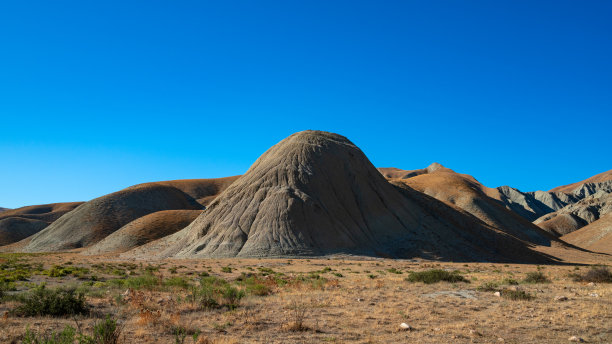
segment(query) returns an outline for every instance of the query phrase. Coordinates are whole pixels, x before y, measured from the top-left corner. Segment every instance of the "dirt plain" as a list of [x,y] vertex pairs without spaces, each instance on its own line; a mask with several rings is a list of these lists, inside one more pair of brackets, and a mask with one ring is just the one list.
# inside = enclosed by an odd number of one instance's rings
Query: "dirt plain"
[[[612,284],[576,282],[569,275],[588,271],[591,264],[610,265],[611,256],[568,250],[567,265],[542,265],[447,262],[419,260],[401,260],[355,257],[338,257],[302,259],[168,259],[156,261],[119,260],[111,256],[84,256],[78,253],[20,254],[1,254],[0,261],[4,278],[20,267],[26,273],[9,294],[22,293],[43,282],[49,287],[74,286],[85,292],[90,314],[67,317],[18,317],[10,312],[18,303],[9,299],[0,302],[0,343],[19,343],[27,329],[40,333],[59,331],[67,325],[86,331],[108,314],[122,326],[121,343],[143,343],[563,343],[574,335],[588,343],[612,343]],[[197,285],[199,278],[205,277],[222,279],[246,293],[233,310],[222,306],[205,309],[189,298],[190,285]],[[406,281],[411,272],[425,271],[430,269],[457,270],[468,282],[442,282],[431,284]],[[497,288],[524,291],[534,298],[530,300],[514,300],[494,295]],[[522,282],[527,273],[541,271],[551,282],[530,284]],[[154,277],[152,284],[123,284],[128,280],[134,281],[145,275]],[[245,277],[264,287],[249,290]],[[562,256],[561,249],[548,248],[546,253]],[[400,323],[409,324],[410,330],[400,330]],[[519,285],[506,285],[514,279]]]

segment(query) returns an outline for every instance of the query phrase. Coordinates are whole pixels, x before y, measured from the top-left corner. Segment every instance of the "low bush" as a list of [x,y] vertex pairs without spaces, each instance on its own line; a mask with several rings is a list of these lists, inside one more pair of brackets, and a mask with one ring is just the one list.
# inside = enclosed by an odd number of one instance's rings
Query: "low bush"
[[539,271],[535,272],[529,272],[523,281],[525,283],[537,284],[535,283],[550,283],[550,281],[547,276],[543,273]]
[[501,284],[506,285],[517,285],[520,283],[514,279],[510,278],[506,278],[501,281]]
[[178,288],[187,289],[191,286],[191,284],[190,280],[184,277],[173,277],[166,279],[163,281],[163,285],[167,287],[174,287]]
[[497,283],[493,282],[488,282],[482,285],[477,288],[478,291],[489,292],[495,291],[499,290],[499,286]]
[[75,288],[67,288],[47,289],[45,285],[41,284],[29,292],[18,296],[17,299],[21,304],[12,310],[13,314],[20,316],[42,316],[46,315],[53,316],[64,316],[78,314],[84,314],[88,312],[87,306],[85,300],[84,293],[77,292]]
[[22,344],[72,344],[76,343],[83,344],[117,344],[121,342],[122,327],[113,319],[108,316],[105,320],[94,324],[91,335],[89,335],[78,332],[71,326],[66,326],[61,332],[51,332],[50,334],[38,333],[32,331],[28,328],[22,339]]
[[590,269],[590,270],[583,274],[573,274],[569,275],[575,280],[573,281],[582,282],[606,283],[612,283],[612,274],[607,267],[595,267]]
[[153,290],[159,288],[160,284],[160,278],[156,276],[151,273],[145,273],[145,275],[126,278],[114,279],[108,280],[107,282],[109,285],[123,288],[130,288],[138,290],[141,289]]
[[430,284],[437,283],[443,281],[454,283],[457,282],[462,282],[469,283],[469,280],[466,279],[457,271],[450,272],[445,270],[437,269],[428,270],[419,272],[410,272],[409,276],[405,280],[412,282],[422,282],[426,284]]
[[504,289],[501,293],[502,297],[512,300],[527,300],[525,301],[531,300],[535,298],[534,296],[522,290],[515,290]]
[[198,304],[202,308],[207,309],[211,309],[226,306],[231,310],[236,308],[240,305],[240,301],[245,295],[245,291],[237,288],[231,285],[225,280],[212,276],[201,278],[199,287],[192,287],[188,296],[188,299]]
[[73,275],[80,278],[85,278],[88,273],[89,275],[89,269],[81,267],[69,266],[65,266],[55,265],[49,270],[42,272],[50,277],[62,277],[70,275]]

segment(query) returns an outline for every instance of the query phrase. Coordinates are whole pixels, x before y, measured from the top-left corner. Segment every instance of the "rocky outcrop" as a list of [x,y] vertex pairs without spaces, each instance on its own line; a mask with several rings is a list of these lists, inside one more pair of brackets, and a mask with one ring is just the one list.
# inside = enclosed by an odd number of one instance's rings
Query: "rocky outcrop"
[[604,182],[612,181],[612,170],[607,171],[591,177],[585,180],[571,184],[557,187],[553,189],[549,190],[549,192],[554,192],[573,193],[576,189],[580,188],[584,184],[596,184]]
[[596,221],[605,214],[612,213],[612,194],[599,190],[599,191],[573,204],[571,204],[555,212],[543,216],[535,220],[534,223],[546,230],[559,236],[571,233],[586,225]]
[[560,209],[569,204],[577,202],[580,198],[574,195],[570,195],[563,193],[552,193],[543,191],[527,192],[521,192],[520,190],[507,186],[502,186],[497,188],[500,196],[499,200],[509,209],[529,220],[533,221],[542,216]]

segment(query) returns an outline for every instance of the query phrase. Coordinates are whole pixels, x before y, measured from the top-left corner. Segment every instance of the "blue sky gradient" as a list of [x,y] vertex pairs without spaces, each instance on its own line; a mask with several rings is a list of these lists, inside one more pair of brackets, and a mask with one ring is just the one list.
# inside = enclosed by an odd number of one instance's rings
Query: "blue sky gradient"
[[88,200],[137,183],[160,180],[218,177],[241,174],[269,147],[297,130],[316,129],[338,132],[355,142],[377,167],[422,168],[436,161],[459,172],[471,174],[487,186],[511,185],[525,191],[550,188],[577,181],[612,168],[611,138],[612,113],[612,1],[118,1],[59,1],[1,1],[0,11],[0,206],[12,207],[53,202]]

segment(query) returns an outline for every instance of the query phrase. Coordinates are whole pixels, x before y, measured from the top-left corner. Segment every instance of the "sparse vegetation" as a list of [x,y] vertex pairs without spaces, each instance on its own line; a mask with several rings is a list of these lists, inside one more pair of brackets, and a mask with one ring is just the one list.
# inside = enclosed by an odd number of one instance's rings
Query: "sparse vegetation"
[[88,308],[85,302],[84,294],[78,291],[74,288],[62,288],[50,289],[46,288],[45,284],[42,284],[25,294],[19,296],[17,299],[21,304],[12,310],[14,314],[20,316],[65,316],[79,314],[84,314],[88,312]]
[[535,271],[537,272],[530,272],[528,273],[523,281],[525,283],[537,284],[538,283],[550,283],[550,281],[547,276],[543,273],[539,271]]
[[306,304],[293,300],[289,306],[290,314],[290,320],[288,324],[287,329],[290,331],[298,332],[305,331],[309,329],[304,322],[307,310]]
[[48,333],[50,334],[39,333],[32,331],[28,328],[22,339],[22,344],[74,344],[75,342],[81,344],[119,344],[121,338],[123,327],[108,315],[105,320],[94,324],[91,335],[82,333],[71,326],[66,326],[62,331]]
[[503,297],[512,300],[525,300],[527,301],[532,300],[536,297],[522,290],[517,290],[505,289],[501,291],[502,298]]
[[406,280],[410,282],[422,282],[426,284],[438,283],[442,281],[454,283],[458,282],[462,282],[469,283],[469,280],[466,279],[457,271],[450,272],[445,270],[437,269],[431,269],[426,271],[416,272],[410,272],[410,273]]
[[[70,254],[71,265],[60,259],[41,259],[20,258],[19,264],[29,264],[33,272],[29,280],[0,283],[5,296],[0,306],[9,312],[7,320],[0,321],[0,342],[58,343],[87,344],[104,342],[82,341],[94,337],[94,325],[99,329],[106,314],[124,319],[125,328],[120,339],[124,343],[142,344],[151,342],[193,344],[202,343],[235,343],[259,341],[286,330],[287,342],[296,342],[301,338],[314,342],[349,342],[364,330],[380,337],[378,342],[399,342],[406,334],[395,330],[401,321],[425,329],[409,333],[417,342],[431,340],[443,342],[450,336],[467,336],[465,328],[460,328],[454,314],[466,314],[480,322],[498,315],[480,311],[493,304],[514,309],[513,322],[507,328],[490,324],[504,338],[520,327],[526,332],[518,332],[517,339],[550,337],[549,343],[568,339],[546,330],[536,331],[528,326],[532,314],[557,316],[571,304],[573,317],[563,318],[570,331],[582,329],[584,319],[594,325],[585,330],[584,336],[595,338],[605,326],[607,296],[604,284],[587,285],[590,271],[608,270],[604,265],[574,271],[574,266],[548,266],[537,271],[535,265],[523,265],[504,268],[502,264],[471,263],[467,274],[463,263],[406,262],[401,264],[391,260],[380,260],[378,268],[373,261],[295,260],[288,266],[285,260],[207,260],[204,268],[201,261],[185,263],[182,267],[172,261],[147,268],[147,264],[109,263]],[[37,289],[41,281],[47,281],[46,290],[55,291],[50,285],[72,286],[73,295],[86,295],[85,312],[72,318],[71,311],[55,312],[64,314],[31,317],[17,314],[17,309],[25,304],[19,300]],[[46,271],[69,271],[74,267],[88,269],[97,275],[94,281],[90,272],[87,280],[77,281],[72,273],[59,277],[49,276]],[[520,286],[528,272],[543,272],[552,283]],[[353,319],[347,309],[368,320],[379,319],[386,321],[375,328],[368,325],[353,327]],[[419,304],[396,301],[403,295],[418,296]],[[473,288],[456,281],[455,277],[478,280]],[[478,296],[466,307],[458,297],[469,294]],[[581,301],[572,303],[553,301],[558,295]],[[230,262],[233,274],[224,274],[220,270]],[[567,278],[568,273],[582,273],[575,281]],[[412,283],[396,281],[419,275]],[[453,281],[446,284],[420,284],[426,280],[431,283]],[[40,261],[47,265],[37,273]],[[101,333],[112,333],[107,325]],[[174,274],[169,271],[174,265],[178,268]],[[127,276],[118,276],[116,271],[123,271]],[[10,331],[4,331],[3,324],[8,324]],[[475,289],[487,294],[473,294]],[[500,298],[493,296],[494,292],[500,292]],[[492,271],[502,269],[501,275]],[[440,277],[436,271],[444,271]]]
[[478,287],[477,290],[480,291],[486,292],[497,291],[499,288],[499,284],[498,284],[494,282],[488,282]]
[[570,274],[574,281],[581,282],[607,283],[612,283],[612,274],[607,267],[603,266],[598,266],[592,268],[584,274],[577,274],[579,273]]

